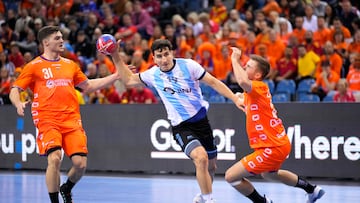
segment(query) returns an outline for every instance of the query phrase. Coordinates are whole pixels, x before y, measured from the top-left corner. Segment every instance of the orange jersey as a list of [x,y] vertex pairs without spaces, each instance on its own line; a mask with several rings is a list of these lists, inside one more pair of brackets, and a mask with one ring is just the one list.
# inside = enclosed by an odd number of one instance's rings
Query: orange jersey
[[271,95],[268,87],[265,82],[259,81],[252,81],[252,88],[250,92],[244,93],[244,100],[246,116],[246,127],[249,140],[250,147],[254,149],[268,147],[272,147],[281,146],[289,143],[289,141],[287,136],[281,119],[277,117],[277,113],[271,100]]
[[75,89],[75,86],[87,80],[87,78],[76,63],[68,59],[62,57],[58,60],[52,61],[47,60],[41,56],[39,56],[27,64],[25,66],[18,78],[14,83],[13,86],[25,90],[28,86],[33,91],[34,95],[32,106],[32,113],[35,125],[41,120],[46,120],[49,122],[60,123],[64,126],[72,127],[74,123],[61,123],[70,117],[76,120],[80,120],[80,114],[78,101]]

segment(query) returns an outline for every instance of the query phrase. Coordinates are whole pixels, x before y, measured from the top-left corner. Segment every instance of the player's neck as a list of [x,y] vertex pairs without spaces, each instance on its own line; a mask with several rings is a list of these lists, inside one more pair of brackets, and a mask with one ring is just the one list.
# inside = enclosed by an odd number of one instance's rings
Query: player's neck
[[60,54],[56,52],[43,51],[45,52],[41,55],[46,59],[49,60],[58,60],[60,58]]

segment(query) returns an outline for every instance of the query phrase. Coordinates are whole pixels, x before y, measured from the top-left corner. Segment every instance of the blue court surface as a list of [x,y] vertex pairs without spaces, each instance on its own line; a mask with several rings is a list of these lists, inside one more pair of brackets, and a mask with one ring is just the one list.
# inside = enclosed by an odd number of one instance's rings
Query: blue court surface
[[[156,175],[134,174],[108,173],[87,173],[73,189],[73,201],[76,203],[192,203],[192,199],[199,191],[194,175]],[[26,171],[0,171],[0,203],[44,203],[49,202],[48,196],[45,184],[45,173],[42,171],[38,172]],[[327,193],[316,203],[355,203],[360,202],[360,182],[354,180],[348,181],[311,179],[310,181],[321,186]],[[276,203],[306,203],[306,198],[305,192],[300,189],[291,187],[278,183],[267,182],[257,178],[251,178],[254,184],[260,194],[265,194],[269,197]],[[217,203],[226,203],[251,202],[244,197],[227,184],[223,177],[220,175],[215,178],[213,186],[213,195]],[[62,182],[66,180],[64,172],[61,177]]]

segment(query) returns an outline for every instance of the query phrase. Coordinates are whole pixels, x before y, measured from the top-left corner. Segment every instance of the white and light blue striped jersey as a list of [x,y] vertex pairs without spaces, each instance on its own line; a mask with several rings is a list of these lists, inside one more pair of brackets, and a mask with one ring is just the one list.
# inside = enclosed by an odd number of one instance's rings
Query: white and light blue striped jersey
[[206,73],[205,69],[199,64],[193,60],[189,59],[182,59],[176,58],[174,60],[175,66],[169,71],[163,73],[157,65],[144,72],[140,73],[140,78],[147,86],[151,86],[156,89],[164,104],[168,115],[168,118],[173,126],[177,125],[184,121],[190,119],[203,107],[208,110],[209,103],[203,99],[201,89],[199,86],[200,80]]

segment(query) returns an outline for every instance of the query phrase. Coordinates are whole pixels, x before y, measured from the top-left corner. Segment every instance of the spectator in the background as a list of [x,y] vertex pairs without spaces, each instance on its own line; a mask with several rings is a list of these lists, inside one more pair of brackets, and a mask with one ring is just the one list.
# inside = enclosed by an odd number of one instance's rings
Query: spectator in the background
[[336,88],[337,90],[333,97],[333,101],[336,102],[340,103],[349,102],[355,102],[356,100],[354,95],[352,91],[348,89],[348,84],[346,79],[343,78],[339,80],[336,86],[338,88]]
[[7,21],[6,21],[1,24],[0,35],[1,38],[0,39],[4,49],[10,49],[10,44],[12,41],[16,41],[18,40],[18,36],[17,35],[10,27]]
[[229,14],[229,17],[225,22],[223,27],[229,27],[232,32],[240,32],[240,29],[241,23],[245,22],[239,18],[241,17],[236,9],[232,9]]
[[318,42],[314,40],[313,32],[311,30],[307,30],[305,33],[304,37],[304,41],[303,43],[308,51],[312,51],[316,53],[317,55],[321,55],[322,53],[322,48]]
[[315,78],[315,73],[317,65],[320,61],[320,57],[315,53],[312,51],[307,51],[305,46],[303,45],[299,45],[298,48],[298,59],[297,68],[298,66],[297,80],[301,81],[300,80],[308,78]]
[[133,11],[131,12],[131,16],[133,24],[137,27],[138,32],[141,34],[142,38],[149,40],[153,33],[153,27],[154,27],[152,19],[148,11],[142,8],[142,2],[138,0],[135,0],[133,4]]
[[314,13],[313,8],[311,4],[306,4],[305,7],[305,14],[303,24],[303,28],[308,31],[309,30],[313,32],[315,32],[316,31],[318,26],[317,23],[317,17]]
[[169,40],[171,42],[173,49],[173,50],[177,50],[178,48],[177,40],[177,36],[175,34],[175,30],[172,24],[168,24],[165,26],[164,33],[165,39]]
[[274,29],[270,29],[269,34],[269,42],[267,46],[268,55],[272,57],[276,61],[278,61],[282,56],[283,58],[285,47],[286,47],[285,45]]
[[351,67],[350,65],[350,68],[349,73],[348,73],[346,78],[349,85],[349,89],[353,91],[360,91],[360,53],[355,53],[350,56]]
[[353,53],[360,53],[360,30],[359,30],[354,33],[352,42],[350,43],[347,50],[349,54],[349,55]]
[[0,52],[0,68],[2,69],[6,69],[8,70],[10,75],[13,75],[16,67],[15,66],[10,60],[9,62],[8,55],[8,54],[4,52]]
[[27,30],[29,26],[30,22],[31,24],[32,19],[29,15],[27,10],[26,9],[22,9],[20,12],[20,14],[16,21],[15,26],[14,32],[19,36],[19,40],[22,40],[26,38]]
[[149,67],[149,64],[143,59],[142,54],[143,54],[141,50],[136,50],[133,54],[131,62],[131,63],[135,68],[137,73],[138,72],[142,72],[146,71]]
[[269,16],[272,11],[277,11],[275,12],[281,13],[282,11],[282,10],[277,1],[275,0],[266,0],[266,4],[262,8],[262,10],[266,16]]
[[331,29],[330,39],[331,39],[333,43],[334,39],[334,35],[336,31],[342,31],[344,35],[345,41],[346,41],[350,42],[351,40],[351,33],[349,29],[343,25],[339,17],[335,17],[333,20],[333,27]]
[[196,59],[197,62],[209,73],[213,75],[215,63],[216,47],[215,45],[210,42],[203,42],[198,48],[198,56]]
[[25,61],[23,55],[20,51],[19,47],[15,41],[12,41],[10,47],[10,52],[8,56],[10,62],[11,61],[15,66],[16,67],[22,67],[25,63]]
[[162,29],[160,25],[156,25],[154,26],[154,30],[153,34],[148,41],[148,46],[150,47],[153,41],[155,41],[157,39],[162,39],[166,37],[164,35]]
[[[339,54],[335,52],[333,43],[329,41],[327,41],[324,46],[324,52],[322,56],[321,54],[321,61],[329,61],[331,66],[330,68],[334,71],[340,76],[342,76],[343,70],[342,71],[343,64],[343,60]],[[319,66],[316,71],[316,78],[322,72],[322,68],[323,67]]]
[[124,42],[130,40],[130,41],[132,40],[134,35],[137,31],[137,27],[132,23],[131,15],[129,14],[124,14],[121,20],[122,24],[118,29],[115,35],[116,40],[117,39],[121,39]]
[[223,25],[226,20],[227,20],[228,16],[228,14],[226,6],[224,5],[222,0],[214,0],[214,5],[211,7],[210,12],[210,19],[216,23],[220,25]]
[[172,23],[174,30],[175,28],[175,32],[174,34],[178,37],[179,37],[185,33],[186,23],[186,21],[181,17],[182,16],[178,14],[174,14],[172,18]]
[[90,13],[88,16],[86,23],[86,26],[84,27],[84,31],[87,36],[87,38],[91,40],[95,31],[95,30],[98,26],[98,20],[97,16],[93,13]]
[[107,15],[104,20],[99,26],[101,27],[102,31],[102,33],[106,34],[110,34],[114,36],[118,30],[118,27],[120,27],[116,24],[112,15]]
[[331,91],[335,90],[337,84],[340,78],[339,74],[332,70],[331,70],[329,61],[324,61],[321,63],[322,71],[320,75],[316,77],[316,81],[311,87],[311,92],[318,95],[320,97],[320,101],[321,100]]
[[314,10],[314,15],[319,16],[317,17],[321,16],[325,16],[325,14],[326,6],[328,5],[326,1],[316,0],[311,0],[311,4]]
[[346,60],[348,57],[348,52],[347,54],[348,47],[348,43],[345,41],[343,32],[339,30],[334,33],[334,41],[333,46],[334,44],[334,51],[340,55],[343,59],[344,60]]
[[339,3],[341,8],[339,12],[339,17],[343,25],[352,33],[354,33],[353,27],[352,27],[351,23],[352,23],[354,19],[358,18],[360,15],[358,8],[352,6],[350,0],[344,0],[340,2]]
[[153,18],[159,15],[161,10],[161,4],[159,0],[145,0],[143,3],[142,7],[146,10],[147,10],[147,11]]
[[[208,25],[210,27],[210,31],[211,33],[215,33],[219,32],[220,28],[220,25],[213,20],[211,19],[209,14],[205,12],[201,12],[199,15],[199,20],[202,24],[203,26]],[[205,28],[203,27],[202,33],[206,32],[205,31]]]
[[[103,54],[99,52],[96,53],[96,57],[95,59],[92,63],[96,65],[96,66],[98,70],[100,66],[104,64],[107,68],[110,73],[114,73],[116,71],[115,68],[115,67],[111,60],[108,56]],[[105,72],[104,70],[103,73]]]
[[331,32],[329,28],[326,26],[325,19],[323,16],[318,16],[317,19],[317,25],[318,25],[317,29],[318,30],[313,33],[313,41],[318,42],[321,48],[322,47],[324,46],[326,41],[331,40],[330,37]]
[[142,85],[136,85],[138,86],[126,88],[128,89],[121,95],[121,103],[126,104],[153,104],[158,103],[154,93],[148,88],[147,88]]
[[17,9],[15,10],[9,9],[7,12],[6,19],[6,23],[7,21],[9,28],[10,26],[10,29],[14,31],[15,30],[15,26],[17,18]]
[[[291,34],[292,34],[292,26],[290,22],[286,19],[282,17],[280,18],[279,19],[279,31],[278,33],[282,41],[285,45],[287,45]],[[291,26],[290,28],[288,27]]]
[[77,19],[71,19],[69,22],[67,27],[68,27],[70,31],[67,37],[69,41],[69,43],[73,46],[77,41],[77,34],[79,26],[76,20]]
[[219,56],[214,60],[215,64],[213,74],[216,78],[222,81],[225,81],[228,75],[232,70],[231,58],[230,57],[229,47],[226,45],[222,45],[220,49],[220,53]]
[[78,32],[76,44],[75,42],[74,46],[74,50],[76,54],[79,58],[82,64],[86,67],[87,64],[93,61],[93,60],[95,56],[95,50],[94,48],[87,37],[83,29]]
[[289,19],[292,24],[295,24],[295,18],[298,16],[305,16],[304,8],[303,4],[301,0],[289,0]]
[[330,5],[327,5],[325,9],[325,14],[324,16],[327,27],[331,28],[330,27],[332,24],[333,26],[333,21],[336,16],[336,13]]
[[275,82],[280,82],[278,81],[289,79],[294,80],[296,79],[297,71],[297,60],[293,55],[293,51],[292,47],[288,46],[285,48],[284,55],[281,59],[277,61],[276,66],[272,75],[270,75],[269,79],[271,79]]
[[303,43],[305,36],[306,31],[303,27],[304,17],[302,16],[296,16],[295,19],[295,26],[293,30],[292,35],[295,35],[297,37],[298,41],[300,44]]
[[93,63],[89,63],[86,68],[86,69],[85,73],[89,80],[90,79],[94,79],[98,77],[98,75],[97,66]]
[[192,27],[194,35],[194,36],[198,36],[201,32],[202,34],[203,29],[203,25],[199,20],[199,15],[195,12],[190,12],[187,16],[187,20],[188,24]]
[[23,53],[28,52],[32,52],[30,53],[34,56],[37,56],[38,54],[38,45],[36,41],[36,37],[34,31],[28,28],[26,37],[25,39],[21,41],[17,41],[15,42],[18,47],[19,47],[21,52]]
[[0,105],[5,104],[11,104],[11,102],[9,98],[10,89],[11,85],[11,77],[9,73],[9,70],[5,68],[0,68]]

